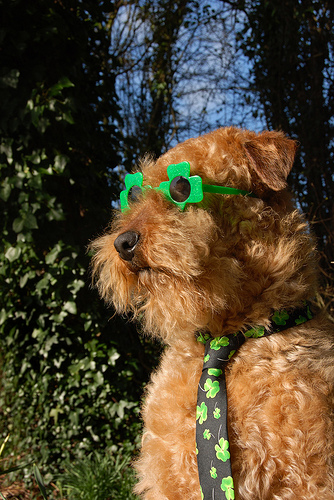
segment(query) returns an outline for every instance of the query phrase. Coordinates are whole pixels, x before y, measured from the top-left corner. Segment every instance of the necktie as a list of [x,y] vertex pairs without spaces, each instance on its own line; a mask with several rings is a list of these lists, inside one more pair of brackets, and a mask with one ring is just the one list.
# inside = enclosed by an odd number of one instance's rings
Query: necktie
[[285,310],[277,312],[271,317],[271,325],[267,330],[263,327],[252,328],[243,333],[239,332],[233,335],[213,338],[208,334],[199,334],[197,340],[205,344],[205,350],[203,368],[198,389],[196,416],[196,450],[202,500],[235,500],[234,489],[231,466],[227,422],[227,399],[225,377],[225,368],[228,362],[243,343],[249,338],[258,338],[282,331],[310,320],[313,316],[307,304],[305,307],[289,313]]

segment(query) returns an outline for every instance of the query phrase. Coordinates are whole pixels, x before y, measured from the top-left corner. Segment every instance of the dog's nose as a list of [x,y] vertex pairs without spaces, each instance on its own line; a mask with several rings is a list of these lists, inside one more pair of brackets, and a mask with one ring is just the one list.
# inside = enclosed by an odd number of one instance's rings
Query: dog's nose
[[135,249],[140,237],[139,233],[132,231],[128,231],[118,236],[114,242],[114,245],[121,258],[126,261],[130,261],[134,258]]

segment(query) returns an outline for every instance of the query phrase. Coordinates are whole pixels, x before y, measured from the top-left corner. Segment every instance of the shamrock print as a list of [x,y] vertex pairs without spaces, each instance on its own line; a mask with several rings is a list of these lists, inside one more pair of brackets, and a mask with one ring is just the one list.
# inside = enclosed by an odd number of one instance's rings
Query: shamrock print
[[205,345],[207,341],[207,340],[211,338],[210,335],[211,334],[205,333],[204,334],[200,332],[197,337],[197,341]]
[[220,408],[215,408],[213,412],[213,415],[215,419],[219,419],[221,417]]
[[220,389],[219,383],[217,380],[213,381],[209,378],[207,378],[205,383],[204,386],[204,390],[207,391],[206,396],[208,398],[213,398],[216,396]]
[[297,317],[295,320],[295,324],[298,325],[306,322],[307,320],[308,319],[300,315],[298,319]]
[[222,437],[219,441],[219,445],[215,444],[216,455],[218,459],[223,461],[224,462],[225,462],[230,459],[230,454],[228,450],[229,446],[229,442],[223,438]]
[[216,376],[214,377],[218,377],[224,372],[220,369],[214,368],[209,368],[208,370],[208,374],[211,375]]
[[199,420],[199,424],[202,425],[203,423],[203,422],[207,420],[207,413],[208,409],[205,403],[203,402],[202,401],[201,405],[196,407],[196,420],[200,419]]
[[235,354],[236,350],[231,350],[231,351],[228,356],[228,359],[232,359],[230,358]]
[[263,336],[264,336],[265,332],[264,327],[260,326],[259,327],[250,329],[244,333],[245,337],[250,338],[259,338]]
[[204,430],[203,435],[204,439],[210,440],[211,436],[210,430],[209,429],[205,429],[205,432]]
[[204,358],[204,362],[205,364],[208,360],[209,362],[210,356],[208,353]]
[[227,337],[223,336],[223,337],[216,338],[211,341],[210,344],[210,348],[214,350],[219,350],[221,347],[230,345],[229,344],[229,340]]
[[309,306],[306,307],[306,312],[308,320],[309,320],[313,319],[313,315],[311,311]]
[[272,321],[278,325],[284,325],[286,324],[286,320],[288,320],[290,316],[289,315],[285,310],[281,311],[276,311],[272,317]]
[[215,467],[211,467],[210,474],[213,479],[216,479],[217,477],[217,472]]
[[234,491],[234,487],[233,480],[231,476],[229,476],[227,477],[222,479],[221,488],[224,491],[226,499],[229,500],[234,500],[235,498]]

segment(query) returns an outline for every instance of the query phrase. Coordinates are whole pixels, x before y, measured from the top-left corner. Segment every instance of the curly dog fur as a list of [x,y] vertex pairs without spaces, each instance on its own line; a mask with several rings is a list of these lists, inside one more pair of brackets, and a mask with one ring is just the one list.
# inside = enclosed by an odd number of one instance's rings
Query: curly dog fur
[[[304,218],[295,208],[286,187],[286,180],[294,161],[296,143],[279,132],[256,133],[229,127],[180,144],[156,160],[144,159],[140,167],[144,176],[144,183],[154,187],[167,180],[167,166],[185,161],[191,164],[191,175],[200,174],[204,183],[227,186],[254,192],[257,198],[206,193],[202,202],[190,205],[182,212],[159,192],[153,189],[123,213],[117,213],[107,233],[92,243],[95,253],[93,262],[97,285],[102,297],[121,313],[130,313],[142,321],[147,332],[163,340],[167,346],[158,369],[153,375],[146,391],[143,409],[145,428],[140,459],[135,464],[140,479],[135,490],[146,500],[200,500],[195,448],[195,422],[197,386],[202,369],[204,346],[195,341],[195,332],[207,330],[214,336],[227,335],[254,325],[268,326],[272,313],[283,308],[291,310],[315,295],[317,288],[317,259],[314,242]],[[334,340],[333,329],[321,314],[305,324],[265,338],[247,340],[228,364],[226,376],[229,405],[229,427],[233,473],[238,500],[334,499],[334,476],[333,472],[334,436],[333,422]],[[134,231],[141,236],[130,261],[122,260],[114,246],[115,238],[128,231]]]

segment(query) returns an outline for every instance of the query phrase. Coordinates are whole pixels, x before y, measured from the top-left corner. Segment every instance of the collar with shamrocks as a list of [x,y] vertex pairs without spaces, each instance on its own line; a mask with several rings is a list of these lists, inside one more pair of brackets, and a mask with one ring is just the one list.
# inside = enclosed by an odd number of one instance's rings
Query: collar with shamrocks
[[[297,308],[289,312],[285,309],[275,312],[271,317],[270,325],[266,328],[262,326],[258,326],[247,330],[243,332],[238,332],[232,335],[246,338],[259,338],[283,331],[306,322],[314,317],[312,312],[311,312],[309,303],[305,302],[303,307]],[[222,343],[220,340],[228,337],[222,337],[212,338],[209,333],[197,333],[197,341],[204,344],[210,339],[214,342]]]
[[[185,161],[177,164],[172,164],[167,167],[167,173],[169,180],[161,183],[158,187],[153,188],[148,185],[143,185],[143,174],[140,172],[126,175],[125,180],[125,188],[120,194],[121,211],[123,211],[130,207],[128,200],[130,191],[134,188],[139,188],[142,192],[149,189],[154,189],[163,193],[166,198],[183,210],[188,203],[197,203],[203,200],[204,193],[209,193],[233,195],[241,195],[251,197],[256,197],[253,193],[243,190],[230,187],[220,186],[202,183],[202,179],[199,175],[190,176],[190,166],[189,162]],[[173,198],[173,193],[171,185],[175,179],[182,179],[182,181],[188,183],[189,195],[185,200],[179,201]]]

